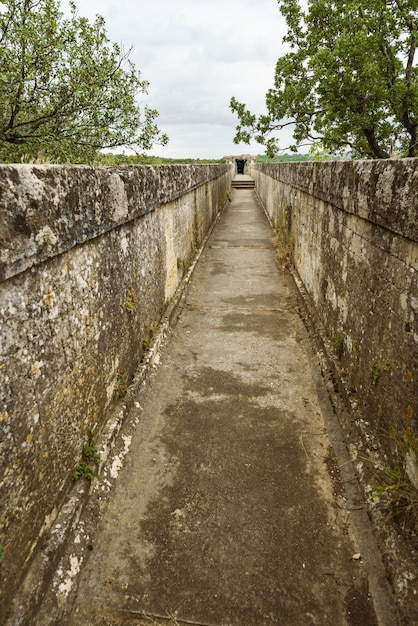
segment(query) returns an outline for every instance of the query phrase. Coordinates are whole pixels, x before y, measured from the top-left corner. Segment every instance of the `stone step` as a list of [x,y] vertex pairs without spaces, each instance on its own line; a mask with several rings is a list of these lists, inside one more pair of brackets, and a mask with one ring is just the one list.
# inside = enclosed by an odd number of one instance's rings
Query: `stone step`
[[233,180],[232,183],[232,188],[239,189],[251,189],[255,187],[255,183],[254,180]]

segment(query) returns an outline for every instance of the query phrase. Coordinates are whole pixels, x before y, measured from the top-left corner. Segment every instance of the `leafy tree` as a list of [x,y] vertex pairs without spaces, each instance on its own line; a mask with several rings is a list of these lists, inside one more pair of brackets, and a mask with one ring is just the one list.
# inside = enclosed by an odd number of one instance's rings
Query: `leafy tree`
[[103,18],[97,15],[93,24],[78,15],[75,3],[70,3],[71,17],[66,19],[60,9],[59,0],[7,0],[0,3],[0,159],[8,162],[41,158],[62,162],[84,162],[92,160],[99,149],[124,145],[139,149],[150,149],[153,143],[167,143],[168,137],[160,132],[155,123],[158,112],[146,106],[141,110],[136,98],[147,91],[148,83],[140,78],[140,74],[129,59],[130,51],[125,52],[116,44],[111,45],[107,37]]
[[279,59],[276,66],[274,86],[266,95],[267,114],[256,116],[233,97],[229,106],[240,118],[234,142],[249,142],[252,137],[267,147],[267,153],[273,155],[278,149],[278,140],[268,135],[293,124],[294,150],[307,143],[320,142],[325,151],[347,151],[356,157],[387,158],[396,152],[404,156],[415,157],[418,149],[418,72],[415,61],[418,38],[418,0],[309,0],[306,11],[302,10],[298,0],[277,0],[287,24],[287,33],[283,40],[290,46],[290,51]]

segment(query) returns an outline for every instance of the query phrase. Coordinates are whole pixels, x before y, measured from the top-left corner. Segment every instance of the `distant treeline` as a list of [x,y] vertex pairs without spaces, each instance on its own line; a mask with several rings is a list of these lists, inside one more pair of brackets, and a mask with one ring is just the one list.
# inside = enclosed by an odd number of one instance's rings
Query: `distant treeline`
[[297,161],[308,161],[315,160],[314,156],[310,154],[283,154],[277,156],[273,158],[270,158],[265,155],[258,155],[257,162],[263,163],[266,162],[274,162]]
[[[218,159],[200,159],[188,158],[178,159],[144,155],[131,155],[107,153],[98,154],[94,161],[94,165],[112,166],[123,165],[150,165],[173,164],[195,164],[222,163],[226,162],[224,158]],[[295,161],[301,161],[312,160],[315,158],[311,155],[303,154],[283,154],[270,159],[265,155],[257,155],[257,162],[272,162]]]
[[174,164],[196,164],[219,163],[224,163],[225,159],[197,159],[189,158],[181,159],[165,158],[156,156],[140,155],[131,155],[119,154],[106,153],[97,155],[93,165],[113,166],[122,165],[151,165]]

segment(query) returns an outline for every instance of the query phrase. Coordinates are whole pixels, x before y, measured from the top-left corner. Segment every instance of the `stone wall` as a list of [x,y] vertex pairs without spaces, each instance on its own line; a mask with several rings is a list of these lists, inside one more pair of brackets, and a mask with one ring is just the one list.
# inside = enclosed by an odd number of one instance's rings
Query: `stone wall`
[[224,203],[231,185],[232,167],[224,165],[95,168],[84,166],[57,166],[17,165],[0,167],[0,550],[4,557],[1,567],[1,605],[3,611],[22,578],[36,548],[51,525],[72,484],[72,473],[80,460],[83,444],[95,441],[115,409],[140,362],[154,330],[203,239]]
[[390,468],[400,461],[405,464],[410,479],[418,489],[417,459],[407,440],[412,435],[416,444],[418,411],[418,159],[384,161],[306,162],[255,165],[250,173],[256,180],[257,192],[273,224],[280,230],[290,249],[291,262],[311,307],[324,330],[326,347],[336,363],[339,377],[351,406],[353,419],[362,426],[364,455],[376,448],[385,455]]

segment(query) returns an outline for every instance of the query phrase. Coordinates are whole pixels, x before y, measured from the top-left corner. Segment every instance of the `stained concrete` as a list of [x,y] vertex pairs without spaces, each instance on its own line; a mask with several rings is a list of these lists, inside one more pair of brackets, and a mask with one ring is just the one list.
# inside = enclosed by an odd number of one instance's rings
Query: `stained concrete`
[[[16,607],[33,606],[32,600],[21,601],[38,560],[46,562],[42,553],[55,523],[59,523],[61,536],[65,523],[53,521],[71,495],[71,476],[81,460],[83,446],[93,437],[95,441],[117,412],[121,388],[138,371],[152,331],[183,278],[184,268],[194,261],[196,251],[223,206],[231,183],[231,166],[226,164],[205,165],[96,167],[71,165],[0,164],[0,546],[4,557],[0,564],[0,624],[16,618]],[[46,560],[50,569],[59,559],[58,550],[50,550],[53,555]],[[38,586],[30,596],[44,596]]]
[[373,626],[378,623],[369,591],[367,560],[351,522],[350,503],[329,438],[329,418],[317,368],[304,327],[297,313],[295,291],[288,275],[277,266],[273,234],[251,190],[235,190],[232,201],[213,232],[195,270],[180,316],[159,356],[161,362],[138,395],[130,424],[138,424],[124,440],[128,450],[114,489],[102,505],[101,521],[82,571],[69,626],[129,626],[149,624],[198,624],[208,626],[259,626],[270,625]]

